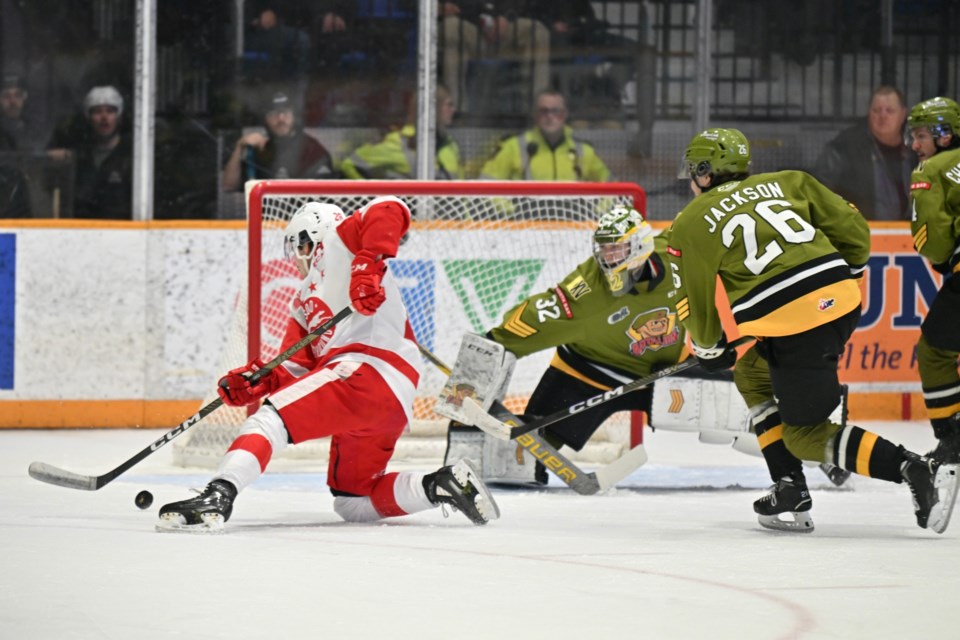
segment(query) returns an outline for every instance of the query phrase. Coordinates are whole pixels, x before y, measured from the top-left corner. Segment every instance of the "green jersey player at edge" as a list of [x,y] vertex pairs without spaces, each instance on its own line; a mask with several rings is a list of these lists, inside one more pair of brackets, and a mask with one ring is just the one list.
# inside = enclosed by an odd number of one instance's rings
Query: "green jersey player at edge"
[[[841,426],[828,419],[841,398],[838,361],[860,318],[861,297],[858,282],[869,256],[869,227],[856,209],[804,172],[792,171],[750,175],[750,143],[739,130],[715,128],[698,133],[687,146],[684,158],[694,198],[676,217],[669,232],[668,256],[674,286],[678,289],[677,311],[691,338],[694,352],[706,369],[726,369],[735,363],[734,380],[748,407],[763,450],[785,448],[784,463],[774,475],[774,487],[753,505],[763,526],[783,530],[812,531],[809,513],[812,503],[798,459],[831,464],[855,473],[897,483],[907,482],[913,496],[917,525],[942,533],[947,527],[957,489],[957,468],[916,454],[854,424]],[[727,344],[714,297],[718,275],[729,300],[739,331],[759,339],[739,360]]]
[[957,367],[960,354],[960,223],[960,106],[950,98],[936,97],[914,105],[907,122],[913,149],[921,160],[911,178],[911,229],[916,250],[930,261],[934,269],[946,276],[931,304],[922,325],[917,347],[918,366],[925,406],[939,445],[929,455],[944,463],[960,463],[960,375]]

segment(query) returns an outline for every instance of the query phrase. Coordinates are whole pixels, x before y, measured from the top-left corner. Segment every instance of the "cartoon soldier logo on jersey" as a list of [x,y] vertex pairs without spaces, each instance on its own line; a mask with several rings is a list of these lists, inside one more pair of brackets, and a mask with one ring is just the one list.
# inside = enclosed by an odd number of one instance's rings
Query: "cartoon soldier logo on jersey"
[[654,350],[675,345],[680,337],[680,332],[676,322],[676,314],[670,312],[669,308],[663,307],[642,313],[635,318],[626,332],[633,341],[629,348],[631,354],[640,357],[647,349]]

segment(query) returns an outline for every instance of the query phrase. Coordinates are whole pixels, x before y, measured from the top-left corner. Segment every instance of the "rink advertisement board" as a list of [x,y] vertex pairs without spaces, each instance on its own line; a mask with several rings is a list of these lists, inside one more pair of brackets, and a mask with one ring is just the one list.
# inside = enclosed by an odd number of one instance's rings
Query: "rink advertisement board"
[[[85,221],[1,221],[0,226],[0,426],[118,426],[175,424],[195,410],[222,372],[222,356],[244,275],[246,236],[241,222],[113,223]],[[415,231],[390,267],[400,284],[418,339],[449,363],[454,360],[463,331],[485,332],[524,296],[552,287],[590,254],[589,231],[552,231],[551,249],[532,253],[529,246],[546,246],[541,237],[534,243],[525,233],[451,230]],[[919,390],[915,349],[921,321],[942,279],[914,252],[907,224],[887,223],[873,226],[873,251],[863,283],[863,319],[841,362],[841,377],[856,392],[871,392],[871,403],[876,405],[874,391],[898,395]],[[521,359],[515,385],[532,385],[549,360],[549,352]],[[271,295],[283,308],[297,283],[295,274],[277,281]],[[425,363],[423,369],[430,385],[442,381],[439,372]],[[277,343],[280,336],[264,335],[265,341]]]
[[14,388],[15,333],[16,249],[16,235],[11,233],[0,233],[0,390]]
[[920,326],[942,282],[942,276],[932,269],[929,262],[914,250],[908,226],[887,224],[872,227],[872,249],[867,271],[861,283],[863,298],[861,320],[840,362],[841,378],[857,391],[920,391],[916,353],[916,344],[920,334]]

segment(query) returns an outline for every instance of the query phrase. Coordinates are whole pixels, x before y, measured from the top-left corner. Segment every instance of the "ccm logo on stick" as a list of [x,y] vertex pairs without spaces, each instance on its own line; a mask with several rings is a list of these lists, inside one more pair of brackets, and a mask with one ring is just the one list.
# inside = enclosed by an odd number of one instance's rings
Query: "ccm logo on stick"
[[622,395],[623,391],[623,387],[618,387],[604,393],[590,398],[584,401],[572,405],[569,409],[570,414],[578,413],[595,405],[599,404],[617,396]]

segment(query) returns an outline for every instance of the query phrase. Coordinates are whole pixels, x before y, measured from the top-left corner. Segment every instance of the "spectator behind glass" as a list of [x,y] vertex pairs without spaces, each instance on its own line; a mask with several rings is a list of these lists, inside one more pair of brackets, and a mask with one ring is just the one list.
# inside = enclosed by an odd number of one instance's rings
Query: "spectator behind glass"
[[0,81],[0,140],[0,146],[9,150],[28,151],[38,150],[43,148],[41,137],[34,123],[28,116],[26,105],[28,94],[26,85],[22,77],[14,74],[6,74]]
[[244,4],[244,18],[246,23],[242,69],[246,80],[254,83],[279,82],[289,86],[305,82],[310,50],[309,37],[305,31],[290,24],[296,20],[294,13],[297,3],[289,3],[282,0],[247,0]]
[[75,149],[50,149],[47,154],[55,161],[68,161],[75,158],[74,205],[74,218],[93,218],[129,219],[131,215],[132,185],[132,146],[130,140],[120,134],[120,126],[124,104],[123,98],[114,86],[97,86],[90,90],[84,100],[84,112],[89,133]]
[[[416,96],[412,96],[406,124],[398,130],[390,132],[378,143],[362,145],[343,161],[341,167],[344,177],[355,179],[378,179],[415,178],[417,141],[415,124],[416,116]],[[464,179],[458,144],[447,131],[456,112],[456,105],[446,87],[438,85],[436,91],[436,139],[435,178],[439,180]]]
[[452,98],[465,113],[476,107],[467,104],[465,86],[468,65],[471,61],[486,57],[519,63],[519,79],[524,100],[530,100],[537,92],[550,86],[550,31],[540,19],[546,7],[552,3],[523,0],[501,0],[493,3],[488,0],[457,0],[438,3],[438,16],[440,20],[439,41],[443,82],[451,89]]
[[908,114],[902,93],[896,88],[884,85],[879,87],[873,92],[866,120],[843,131],[827,144],[816,163],[813,174],[832,190],[857,206],[867,220],[909,220],[908,210],[910,175],[918,160],[916,154],[904,144],[904,125]]
[[495,155],[483,165],[480,178],[496,180],[538,180],[604,182],[610,178],[610,172],[591,145],[575,138],[571,129],[566,123],[568,113],[564,98],[558,91],[543,91],[537,96],[534,108],[535,127],[521,134],[507,138],[500,145]]
[[239,191],[246,180],[257,179],[329,179],[338,177],[333,165],[332,157],[324,146],[297,126],[296,117],[288,96],[283,93],[276,93],[271,100],[264,117],[267,133],[255,132],[246,133],[238,140],[224,169],[222,187],[224,191]]

